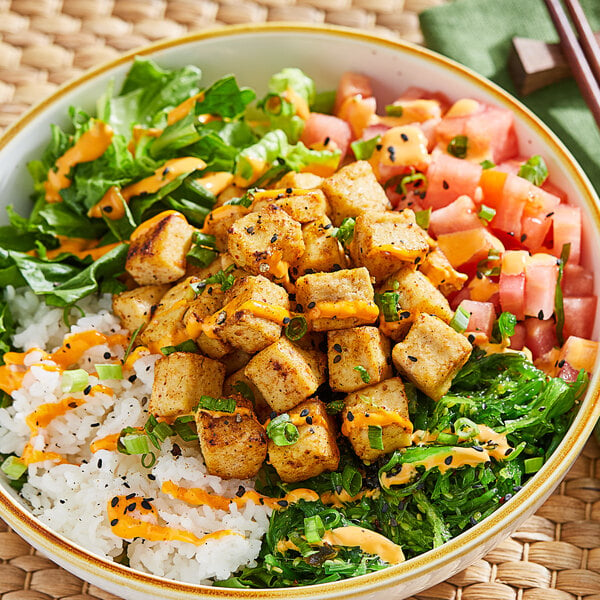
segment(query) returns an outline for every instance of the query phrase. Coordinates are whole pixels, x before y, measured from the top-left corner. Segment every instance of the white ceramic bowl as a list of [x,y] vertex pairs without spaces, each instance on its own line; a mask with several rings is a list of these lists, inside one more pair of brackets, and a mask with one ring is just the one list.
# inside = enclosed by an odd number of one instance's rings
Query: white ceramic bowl
[[[192,63],[202,68],[204,82],[210,82],[227,73],[235,73],[240,83],[264,92],[270,75],[285,66],[298,66],[313,77],[319,90],[334,89],[340,75],[347,70],[362,72],[372,79],[376,95],[385,103],[391,102],[401,90],[412,85],[444,92],[453,99],[468,96],[508,108],[514,112],[522,155],[540,154],[545,157],[553,182],[565,190],[571,201],[583,208],[585,236],[584,251],[586,266],[600,273],[600,215],[597,199],[586,177],[561,142],[523,106],[496,86],[469,70],[441,56],[406,43],[389,41],[349,30],[281,24],[268,24],[259,26],[240,26],[198,33],[177,40],[158,43],[136,53],[151,57],[164,67],[177,67]],[[0,516],[30,543],[69,571],[98,586],[127,599],[276,598],[282,599],[319,598],[402,599],[432,586],[465,568],[513,531],[536,510],[558,484],[579,453],[600,414],[599,392],[600,378],[596,372],[576,419],[563,442],[543,468],[518,494],[487,519],[441,547],[397,566],[346,581],[301,588],[274,590],[240,590],[188,585],[141,573],[97,557],[52,531],[29,513],[4,482],[0,482]],[[0,142],[0,205],[13,204],[23,213],[28,210],[31,185],[25,166],[49,141],[49,124],[66,125],[67,108],[73,104],[93,112],[96,98],[102,94],[111,78],[119,84],[133,59],[132,53],[92,71],[62,88],[28,113],[7,132]],[[595,294],[600,293],[600,282],[597,277]],[[599,320],[594,335],[598,339]]]

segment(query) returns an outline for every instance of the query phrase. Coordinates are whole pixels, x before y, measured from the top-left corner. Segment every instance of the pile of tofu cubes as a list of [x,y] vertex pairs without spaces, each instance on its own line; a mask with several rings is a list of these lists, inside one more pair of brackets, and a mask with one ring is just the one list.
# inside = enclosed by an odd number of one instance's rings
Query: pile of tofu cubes
[[[433,399],[440,399],[472,352],[470,341],[448,325],[454,314],[440,288],[457,275],[426,232],[417,225],[413,210],[393,211],[368,162],[360,161],[347,165],[326,180],[311,174],[287,174],[274,189],[256,192],[250,205],[220,203],[207,218],[202,232],[214,236],[219,255],[207,268],[197,268],[185,262],[195,230],[180,213],[168,210],[132,239],[125,269],[136,286],[114,297],[114,311],[130,331],[141,328],[135,342],[153,352],[193,339],[200,352],[176,351],[157,360],[149,411],[168,420],[193,413],[201,397],[235,398],[238,404],[232,413],[200,409],[195,412],[200,448],[209,473],[226,478],[253,478],[267,458],[284,482],[298,482],[339,467],[338,435],[345,433],[358,457],[367,463],[411,443],[412,426],[403,382],[408,380]],[[266,435],[266,423],[285,412],[298,430],[298,440],[290,445],[278,445]],[[399,320],[387,323],[375,303],[375,295],[388,291],[397,292]],[[295,314],[306,318],[308,333],[293,342],[285,333],[285,326]],[[348,217],[355,219],[354,235],[344,248],[335,235],[336,228]],[[383,448],[373,448],[368,435],[369,423],[381,426]],[[231,286],[201,283],[222,271],[234,277]],[[344,409],[334,417],[326,411],[331,395],[344,398]],[[202,293],[194,293],[193,284],[201,284]]]

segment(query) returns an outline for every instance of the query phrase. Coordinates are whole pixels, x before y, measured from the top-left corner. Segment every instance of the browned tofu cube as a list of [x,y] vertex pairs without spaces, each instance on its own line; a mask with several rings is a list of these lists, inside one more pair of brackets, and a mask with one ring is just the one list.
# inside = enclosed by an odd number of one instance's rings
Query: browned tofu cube
[[315,189],[311,190],[288,187],[279,189],[258,191],[253,194],[253,201],[249,209],[255,212],[263,210],[270,205],[274,205],[279,207],[285,211],[291,218],[301,223],[307,223],[325,215],[328,207],[324,193],[319,189]]
[[283,412],[292,408],[316,392],[317,388],[325,382],[325,356],[317,351],[307,351],[295,345],[285,337],[281,337],[277,342],[267,347],[251,359],[245,369],[245,373],[260,391],[267,402],[275,412]]
[[378,328],[370,326],[364,326],[348,329],[328,332],[328,351],[329,383],[333,391],[352,392],[377,383],[392,376],[390,345],[389,339],[380,332]]
[[408,208],[400,212],[391,212],[359,215],[356,219],[353,239],[349,246],[351,257],[356,265],[366,267],[372,276],[379,280],[395,270],[408,264],[413,265],[417,264],[423,260],[429,250],[429,246],[425,232],[416,224],[414,212]]
[[241,205],[226,205],[217,207],[206,217],[203,229],[204,233],[215,236],[216,247],[219,252],[223,252],[227,251],[229,232],[230,227],[239,219],[249,213],[249,209]]
[[288,274],[288,267],[296,264],[297,260],[304,253],[304,243],[300,224],[289,216],[284,210],[277,206],[270,205],[259,212],[253,212],[237,220],[229,229],[228,250],[236,264],[240,267],[254,274],[261,274],[274,280],[285,280]]
[[279,339],[281,335],[282,325],[278,321],[266,318],[252,306],[253,302],[261,303],[275,309],[279,308],[289,310],[289,298],[285,289],[261,276],[250,276],[236,280],[232,288],[227,291],[225,298],[226,304],[217,314],[214,327],[214,334],[219,338],[234,347],[251,354],[258,352]]
[[[358,457],[366,462],[370,462],[401,447],[410,446],[412,442],[411,437],[413,427],[409,417],[408,408],[408,402],[402,380],[398,377],[394,377],[350,394],[345,398],[345,405],[342,415],[342,433],[348,437]],[[381,427],[383,450],[372,448],[369,438],[369,426]]]
[[186,331],[183,319],[186,312],[189,307],[189,302],[179,302],[168,308],[164,308],[157,312],[137,338],[141,344],[148,347],[152,353],[160,353],[162,347],[177,345],[191,338]]
[[240,349],[234,348],[231,353],[227,355],[227,358],[223,362],[225,363],[227,376],[241,370],[243,372],[244,367],[246,366],[252,357],[252,355]]
[[428,278],[434,286],[438,287],[442,294],[449,295],[450,293],[460,291],[468,279],[467,275],[459,272],[454,269],[443,252],[438,247],[434,247],[427,255],[420,265],[420,269]]
[[434,400],[439,400],[449,389],[453,379],[458,372],[467,361],[472,351],[472,346],[462,334],[458,333],[438,317],[421,313],[415,320],[404,340],[396,345],[393,349],[392,354],[393,361],[400,374],[414,383],[417,387]]
[[452,319],[453,313],[446,298],[431,282],[424,274],[409,267],[403,267],[384,281],[383,285],[378,289],[378,293],[392,292],[398,295],[397,306],[399,321],[386,322],[384,318],[381,320],[380,327],[385,334],[392,339],[398,341],[404,337],[417,314],[422,312],[435,315],[447,323]]
[[303,402],[288,412],[291,423],[297,427],[299,435],[298,439],[293,445],[279,446],[270,438],[268,442],[269,461],[284,482],[296,482],[305,480],[327,471],[333,471],[337,469],[339,462],[339,451],[336,441],[336,433],[332,418],[327,413],[324,404],[317,399],[311,399]]
[[265,421],[272,411],[271,408],[260,391],[249,378],[245,375],[243,367],[226,377],[223,388],[223,395],[226,397],[232,397],[236,395],[241,395],[252,401],[255,412],[261,422]]
[[125,291],[113,296],[112,303],[113,312],[119,317],[123,326],[131,332],[148,324],[154,313],[160,301],[160,300],[170,287],[167,285],[148,285]]
[[267,455],[267,439],[264,427],[258,421],[252,409],[252,403],[236,395],[237,406],[234,412],[230,414],[199,409],[196,414],[196,422],[200,446],[208,473],[226,479],[247,479],[256,476]]
[[217,398],[221,396],[225,374],[225,367],[219,362],[198,354],[186,352],[175,352],[158,360],[155,365],[155,374],[149,408],[150,413],[166,417],[189,414],[200,400],[201,396],[205,395]]
[[186,269],[186,255],[191,246],[194,229],[180,213],[173,212],[159,215],[159,219],[154,221],[131,240],[125,267],[127,271],[139,285],[163,284],[173,282],[185,275]]
[[290,171],[281,178],[273,187],[278,188],[287,188],[312,189],[317,188],[321,185],[323,178],[315,174],[306,172],[302,173]]
[[350,328],[375,322],[380,312],[374,302],[374,292],[369,273],[365,268],[338,270],[332,273],[318,273],[305,275],[296,280],[296,289],[297,311],[305,312],[312,329],[316,331],[324,331]]
[[392,208],[382,186],[378,183],[371,166],[367,161],[356,161],[341,169],[333,175],[322,182],[321,187],[327,198],[330,206],[332,222],[338,227],[346,217],[356,217],[362,213],[378,213]]
[[346,268],[347,260],[343,248],[335,236],[332,224],[327,216],[323,216],[302,226],[302,231],[305,247],[305,251],[299,259],[296,267],[292,267],[291,272],[294,277],[317,272],[329,272]]

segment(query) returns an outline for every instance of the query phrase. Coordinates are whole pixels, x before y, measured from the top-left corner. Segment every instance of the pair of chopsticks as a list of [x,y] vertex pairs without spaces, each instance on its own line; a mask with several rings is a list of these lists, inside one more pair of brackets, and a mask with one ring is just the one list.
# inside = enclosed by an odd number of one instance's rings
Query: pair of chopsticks
[[564,0],[576,30],[579,35],[578,39],[564,10],[560,0],[544,0],[560,38],[561,47],[583,96],[600,129],[600,47],[597,42],[583,10],[578,0]]

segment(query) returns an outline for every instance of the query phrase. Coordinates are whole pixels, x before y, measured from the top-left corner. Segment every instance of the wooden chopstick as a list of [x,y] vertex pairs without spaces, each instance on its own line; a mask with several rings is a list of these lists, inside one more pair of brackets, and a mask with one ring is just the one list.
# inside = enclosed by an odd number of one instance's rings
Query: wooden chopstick
[[587,59],[591,69],[595,76],[597,82],[600,82],[600,47],[589,23],[579,1],[580,0],[564,0],[576,29],[579,34],[579,42]]
[[[559,35],[563,52],[571,68],[572,73],[588,106],[594,117],[600,129],[600,87],[582,49],[565,12],[559,0],[544,0],[551,18]],[[584,21],[585,16],[581,10]]]

